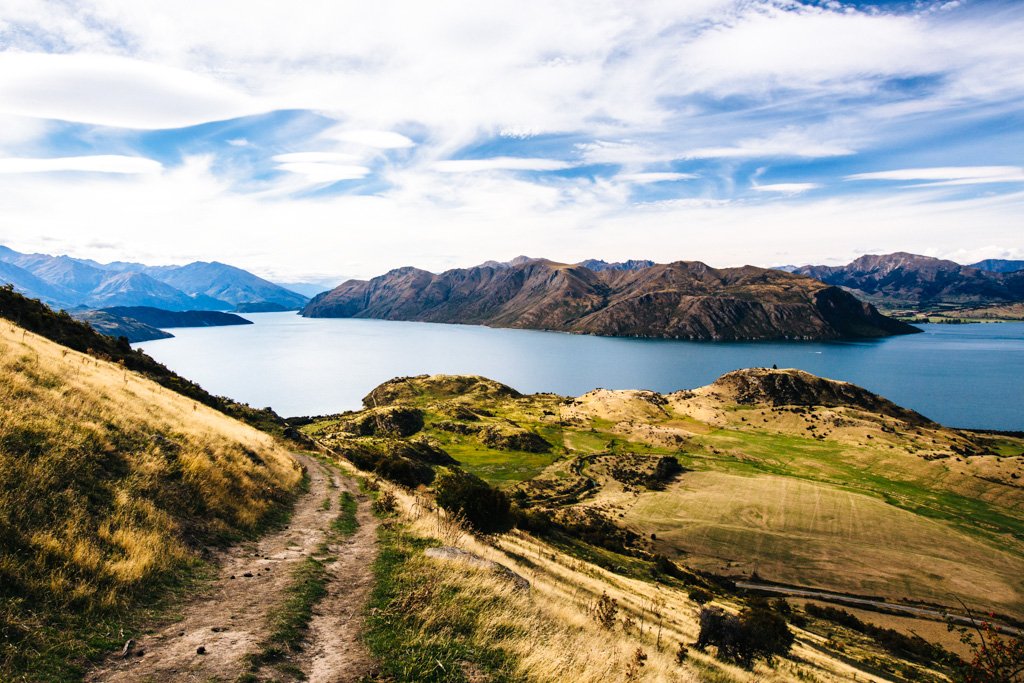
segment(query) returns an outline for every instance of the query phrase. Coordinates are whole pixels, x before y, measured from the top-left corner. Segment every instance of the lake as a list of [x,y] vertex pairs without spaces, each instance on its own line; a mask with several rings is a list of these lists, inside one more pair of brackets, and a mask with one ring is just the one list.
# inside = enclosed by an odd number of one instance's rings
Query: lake
[[361,408],[361,398],[377,385],[393,377],[428,373],[479,374],[498,380],[526,393],[546,391],[575,396],[597,387],[613,389],[640,388],[666,392],[706,385],[725,372],[746,367],[795,367],[821,376],[854,382],[946,425],[1024,431],[1024,323],[949,325],[921,325],[925,333],[877,340],[825,342],[704,342],[596,337],[559,333],[440,324],[353,319],[307,319],[292,313],[245,314],[255,325],[174,329],[175,338],[137,344],[153,357],[212,392],[260,407],[270,406],[284,416],[325,414]]

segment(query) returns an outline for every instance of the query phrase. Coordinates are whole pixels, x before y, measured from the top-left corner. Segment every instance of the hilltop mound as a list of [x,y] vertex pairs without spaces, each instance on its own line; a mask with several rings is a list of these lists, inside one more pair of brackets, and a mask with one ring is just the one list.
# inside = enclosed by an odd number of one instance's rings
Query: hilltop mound
[[705,388],[739,404],[749,405],[847,407],[857,408],[865,411],[894,417],[914,423],[929,423],[928,419],[911,410],[903,408],[882,397],[854,384],[819,377],[797,369],[776,369],[752,368],[727,373]]
[[843,290],[803,276],[754,267],[715,269],[697,261],[652,265],[639,269],[600,269],[557,263],[540,258],[495,267],[487,265],[435,274],[415,268],[401,268],[367,281],[351,280],[314,298],[301,312],[307,317],[352,317],[484,325],[502,327],[564,331],[596,335],[719,340],[758,339],[829,339],[847,337],[874,337],[917,332],[916,328],[886,317]]
[[[269,436],[165,388],[121,365],[67,349],[5,321],[0,330],[0,505],[0,679],[14,680],[14,671],[32,670],[41,678],[64,678],[46,666],[73,666],[75,658],[93,648],[108,646],[101,634],[117,633],[116,624],[128,608],[150,602],[161,586],[178,579],[183,569],[197,560],[201,547],[251,535],[265,526],[286,503],[302,475],[292,458]],[[89,620],[112,619],[101,631]]]
[[478,376],[462,375],[420,375],[420,376],[396,378],[383,383],[371,391],[362,401],[367,408],[386,406],[394,403],[414,401],[424,396],[434,400],[466,397],[471,399],[494,398],[515,398],[521,396],[519,392],[499,382]]

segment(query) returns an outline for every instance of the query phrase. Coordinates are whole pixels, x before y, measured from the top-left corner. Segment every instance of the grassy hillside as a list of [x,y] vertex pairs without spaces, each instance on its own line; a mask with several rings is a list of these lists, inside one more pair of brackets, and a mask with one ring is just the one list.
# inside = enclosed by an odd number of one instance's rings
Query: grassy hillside
[[0,317],[56,343],[103,360],[116,362],[131,370],[144,375],[155,382],[180,394],[267,432],[287,436],[293,434],[283,419],[270,408],[257,408],[223,397],[211,395],[199,385],[178,375],[139,349],[132,349],[125,337],[116,338],[99,333],[88,324],[74,319],[65,311],[56,312],[37,300],[28,298],[16,292],[9,286],[0,286]]
[[[504,560],[531,577],[565,582],[559,590],[574,616],[548,616],[553,628],[572,630],[601,591],[633,587],[620,597],[641,613],[644,600],[669,599],[678,635],[692,643],[697,607],[688,596],[695,589],[711,592],[724,606],[741,607],[746,599],[731,581],[771,582],[876,599],[903,606],[938,609],[928,617],[898,620],[876,611],[881,629],[893,624],[906,635],[921,631],[956,650],[956,637],[942,630],[940,610],[960,611],[958,600],[1010,622],[1024,617],[1024,440],[1010,436],[948,429],[853,385],[825,380],[792,370],[751,370],[730,374],[708,387],[666,395],[645,391],[594,391],[575,399],[547,394],[526,396],[485,378],[444,376],[399,378],[376,388],[365,400],[365,411],[316,419],[302,428],[327,448],[369,470],[379,461],[360,459],[370,444],[382,453],[413,460],[425,452],[435,464],[449,454],[463,467],[507,491],[520,512],[520,531],[499,540]],[[799,642],[834,661],[853,658],[862,672],[881,672],[897,680],[915,680],[911,654],[894,655],[875,639],[801,612]],[[395,540],[413,575],[425,571],[415,545],[446,534],[417,521],[425,541]],[[609,660],[579,681],[624,674],[629,652],[620,648]],[[687,680],[668,656],[650,656],[647,671],[668,667],[648,680]],[[697,655],[683,669],[698,680],[752,680],[734,671],[704,675]],[[681,576],[669,581],[658,569],[661,556],[680,568]],[[511,657],[513,669],[534,656],[524,642],[522,652]],[[584,665],[544,649],[574,673]],[[599,660],[596,641],[581,649]],[[411,505],[415,517],[429,503]],[[674,475],[666,460],[684,469]],[[392,466],[376,470],[387,477]]]
[[0,680],[61,680],[71,677],[84,658],[127,638],[139,607],[149,605],[199,566],[204,546],[250,536],[280,516],[302,476],[297,464],[271,437],[162,386],[121,365],[63,347],[5,321],[0,321],[0,536]]

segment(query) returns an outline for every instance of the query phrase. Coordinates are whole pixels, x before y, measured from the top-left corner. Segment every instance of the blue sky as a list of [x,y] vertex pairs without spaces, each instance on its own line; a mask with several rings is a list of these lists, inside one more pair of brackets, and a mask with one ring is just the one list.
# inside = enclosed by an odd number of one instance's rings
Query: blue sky
[[435,270],[525,253],[560,260],[646,258],[700,260],[717,265],[845,262],[861,254],[905,250],[968,261],[986,257],[1024,258],[1024,40],[1024,2],[971,1],[842,3],[777,0],[693,0],[684,3],[578,2],[299,3],[13,0],[0,9],[0,242],[23,251],[65,252],[89,258],[167,263],[218,259],[286,280],[372,275],[408,263]]

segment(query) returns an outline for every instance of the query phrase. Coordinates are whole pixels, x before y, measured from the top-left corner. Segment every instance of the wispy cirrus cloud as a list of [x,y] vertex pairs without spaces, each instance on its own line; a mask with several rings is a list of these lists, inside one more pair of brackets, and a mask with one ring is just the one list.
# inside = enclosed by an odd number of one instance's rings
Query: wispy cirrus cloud
[[81,172],[116,174],[139,174],[158,173],[163,169],[162,164],[155,160],[141,157],[117,155],[92,155],[88,156],[44,158],[18,158],[14,157],[0,158],[0,173],[6,174],[23,173]]
[[759,192],[765,192],[778,193],[792,195],[800,194],[808,191],[820,188],[821,184],[806,182],[804,183],[778,183],[753,185],[752,189]]
[[554,159],[515,157],[494,157],[478,159],[460,159],[439,161],[433,164],[432,168],[443,173],[470,173],[486,171],[554,171],[568,169],[573,165],[567,162]]
[[696,174],[690,173],[668,172],[640,172],[636,173],[624,173],[616,176],[617,180],[633,183],[644,184],[650,183],[673,182],[685,180],[691,180],[700,177]]
[[900,169],[852,174],[844,178],[849,181],[873,180],[880,181],[925,181],[926,186],[944,186],[1024,182],[1024,168],[1015,166],[976,166],[972,167],[936,167]]

